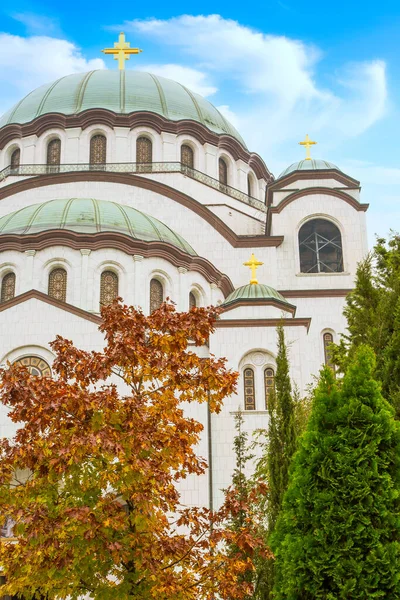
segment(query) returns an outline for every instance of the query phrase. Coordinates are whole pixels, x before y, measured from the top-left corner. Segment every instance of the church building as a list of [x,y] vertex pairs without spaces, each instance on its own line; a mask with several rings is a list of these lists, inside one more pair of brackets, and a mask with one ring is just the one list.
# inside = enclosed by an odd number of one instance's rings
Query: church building
[[[204,435],[199,451],[210,463],[208,478],[186,479],[182,501],[190,505],[217,506],[222,497],[221,489],[229,485],[234,465],[234,415],[240,406],[244,412],[245,429],[249,431],[268,425],[266,406],[274,380],[277,339],[276,327],[282,320],[289,349],[292,379],[302,395],[324,362],[329,362],[329,346],[346,328],[342,313],[346,296],[353,286],[357,264],[367,251],[365,212],[369,206],[360,202],[360,183],[330,162],[309,157],[312,143],[308,136],[297,151],[307,155],[274,178],[263,158],[249,149],[238,131],[210,102],[178,82],[122,67],[130,49],[121,33],[119,44],[105,52],[118,57],[121,68],[71,74],[33,90],[0,118],[0,364],[20,362],[37,375],[51,375],[53,356],[49,344],[58,334],[72,340],[80,349],[101,351],[105,342],[98,330],[101,307],[118,296],[148,314],[169,296],[183,312],[194,306],[220,305],[223,310],[208,348],[217,357],[226,356],[229,367],[240,372],[237,393],[226,401],[221,413],[208,418],[206,406],[191,407],[192,415],[204,423]],[[15,430],[3,406],[0,410],[0,437],[12,435]]]

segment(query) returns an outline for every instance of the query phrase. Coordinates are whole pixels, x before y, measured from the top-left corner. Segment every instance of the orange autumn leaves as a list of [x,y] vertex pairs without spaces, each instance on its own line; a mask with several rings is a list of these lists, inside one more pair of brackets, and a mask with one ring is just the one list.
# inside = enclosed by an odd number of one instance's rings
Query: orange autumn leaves
[[[253,569],[252,556],[255,550],[264,552],[251,511],[244,527],[239,531],[230,530],[226,521],[235,511],[245,509],[242,499],[239,507],[233,489],[228,493],[224,505],[212,514],[208,509],[182,507],[176,484],[190,474],[203,475],[207,467],[205,460],[195,453],[203,428],[202,424],[188,416],[183,403],[200,403],[219,413],[224,399],[234,392],[237,374],[227,369],[224,360],[211,356],[202,360],[193,350],[206,344],[218,314],[216,309],[195,308],[188,313],[178,313],[172,304],[166,303],[148,317],[118,301],[102,310],[103,323],[100,328],[106,339],[104,352],[87,352],[75,348],[71,341],[58,337],[51,345],[55,355],[53,379],[32,377],[24,367],[11,366],[1,372],[0,398],[19,428],[14,438],[0,442],[0,512],[2,520],[13,518],[16,541],[0,544],[0,562],[8,581],[1,593],[22,593],[40,598],[79,598],[86,594],[93,598],[110,599],[147,598],[187,600],[220,598],[241,599],[251,592],[251,586],[244,575]],[[238,548],[237,552],[227,552],[228,547]]]

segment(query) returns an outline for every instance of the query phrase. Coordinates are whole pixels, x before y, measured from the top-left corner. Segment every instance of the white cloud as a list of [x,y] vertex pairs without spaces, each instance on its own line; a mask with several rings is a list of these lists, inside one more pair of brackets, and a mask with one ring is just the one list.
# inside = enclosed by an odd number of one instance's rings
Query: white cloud
[[207,75],[201,71],[188,67],[176,64],[148,64],[134,69],[136,70],[147,71],[156,75],[175,80],[187,87],[192,91],[206,97],[214,94],[217,90],[217,88],[209,83]]
[[19,100],[23,94],[28,93],[38,86],[66,75],[73,73],[105,68],[103,59],[86,60],[82,55],[81,51],[73,44],[65,40],[44,36],[21,37],[0,32],[0,85],[2,92],[0,99],[0,113],[6,110]]
[[210,75],[220,89],[234,89],[228,108],[236,114],[241,124],[241,131],[250,146],[262,152],[268,152],[273,144],[303,137],[306,132],[327,140],[331,144],[343,137],[357,136],[368,128],[385,114],[387,96],[385,62],[377,60],[347,65],[340,67],[331,79],[331,90],[319,84],[319,71],[323,66],[321,50],[310,44],[283,36],[270,35],[259,32],[217,15],[201,16],[184,15],[167,20],[136,20],[125,23],[123,27],[161,43],[176,47],[182,56],[192,61],[195,68],[203,73],[205,78]]
[[55,34],[59,32],[59,25],[57,20],[44,15],[39,15],[32,13],[25,13],[15,13],[11,15],[13,19],[23,24],[26,28],[28,34],[33,35],[46,35]]

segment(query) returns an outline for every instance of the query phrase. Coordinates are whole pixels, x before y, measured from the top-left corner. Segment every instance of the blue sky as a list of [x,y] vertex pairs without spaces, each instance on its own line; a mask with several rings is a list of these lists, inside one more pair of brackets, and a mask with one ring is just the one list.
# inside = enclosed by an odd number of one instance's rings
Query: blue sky
[[400,3],[387,0],[380,3],[352,1],[320,4],[290,0],[271,0],[254,4],[202,1],[201,8],[190,7],[187,2],[159,3],[109,3],[68,1],[64,4],[45,1],[20,0],[14,12],[9,3],[0,10],[0,83],[1,87],[0,112],[5,110],[33,88],[65,74],[97,68],[117,68],[112,58],[104,58],[99,49],[113,44],[119,31],[123,29],[132,45],[138,45],[145,51],[140,56],[131,58],[128,67],[149,70],[178,80],[204,95],[230,118],[242,134],[250,149],[259,152],[275,176],[292,162],[303,157],[303,149],[296,144],[307,133],[319,142],[312,155],[334,162],[344,171],[362,181],[362,201],[371,203],[368,220],[371,243],[375,233],[385,235],[390,228],[400,230],[400,159],[399,144],[400,68],[399,53]]

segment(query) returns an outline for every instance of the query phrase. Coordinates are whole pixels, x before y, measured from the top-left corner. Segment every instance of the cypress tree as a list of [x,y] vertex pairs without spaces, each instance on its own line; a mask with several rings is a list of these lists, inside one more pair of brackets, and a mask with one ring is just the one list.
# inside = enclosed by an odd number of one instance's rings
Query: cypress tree
[[306,432],[302,437],[291,468],[290,482],[272,541],[272,548],[276,556],[274,600],[358,600],[383,599],[398,600],[400,596],[400,515],[400,424],[394,420],[394,410],[381,394],[380,385],[374,378],[375,357],[370,348],[361,345],[349,365],[342,382],[338,382],[328,367],[323,369],[318,387],[315,392],[312,412]]

